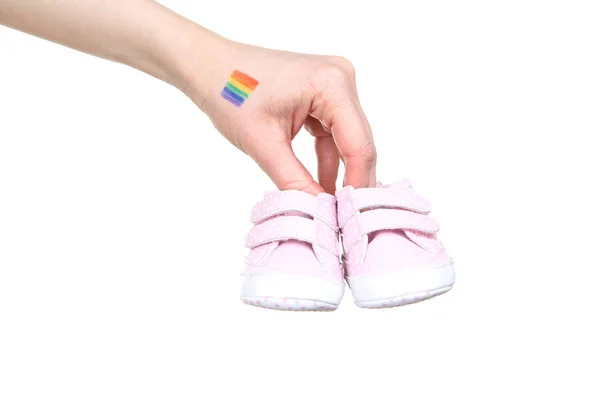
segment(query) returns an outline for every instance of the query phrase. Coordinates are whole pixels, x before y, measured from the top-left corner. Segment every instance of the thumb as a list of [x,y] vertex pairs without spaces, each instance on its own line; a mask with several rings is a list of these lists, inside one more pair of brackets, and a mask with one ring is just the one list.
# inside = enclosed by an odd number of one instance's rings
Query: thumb
[[[264,172],[266,173],[280,190],[299,190],[314,195],[324,192],[324,189],[316,182],[308,171],[298,159],[294,153],[290,142],[283,140],[268,140],[259,144],[258,148],[251,155]],[[269,137],[280,137],[284,135],[266,135]]]

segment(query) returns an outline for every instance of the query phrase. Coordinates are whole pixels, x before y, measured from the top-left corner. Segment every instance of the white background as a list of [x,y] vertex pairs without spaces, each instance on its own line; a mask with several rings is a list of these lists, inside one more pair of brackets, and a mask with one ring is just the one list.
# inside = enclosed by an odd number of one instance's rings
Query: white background
[[[257,166],[225,141],[193,103],[171,86],[123,66],[111,63],[0,27],[0,399],[363,399],[494,398],[598,398],[598,305],[599,255],[598,136],[600,132],[600,12],[594,1],[422,1],[418,2],[280,1],[198,2],[170,0],[163,3],[191,19],[234,40],[285,50],[346,56],[355,64],[361,100],[372,125],[379,153],[378,178],[386,183],[406,176],[434,206],[434,216],[442,225],[441,236],[457,265],[457,283],[450,293],[424,303],[387,310],[363,310],[354,306],[349,290],[338,311],[331,313],[284,313],[244,306],[237,297],[250,207],[272,185]],[[294,143],[300,158],[316,173],[310,135],[303,133]]]

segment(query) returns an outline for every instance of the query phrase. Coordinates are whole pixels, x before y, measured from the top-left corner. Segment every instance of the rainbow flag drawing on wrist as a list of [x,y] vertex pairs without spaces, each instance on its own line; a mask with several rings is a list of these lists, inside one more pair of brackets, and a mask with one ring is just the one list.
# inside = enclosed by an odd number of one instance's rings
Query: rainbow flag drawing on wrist
[[230,76],[226,84],[221,93],[221,96],[235,105],[235,106],[240,107],[248,97],[255,89],[258,85],[258,81],[248,75],[236,70],[234,70]]

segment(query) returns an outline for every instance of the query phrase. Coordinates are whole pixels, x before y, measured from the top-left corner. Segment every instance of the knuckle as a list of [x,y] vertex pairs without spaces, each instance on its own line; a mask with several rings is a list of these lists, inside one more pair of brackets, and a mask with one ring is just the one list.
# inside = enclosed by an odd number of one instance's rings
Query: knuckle
[[319,69],[320,74],[325,80],[331,84],[338,86],[353,84],[355,75],[355,71],[351,62],[344,58],[335,56],[337,57],[330,57],[326,62],[321,65]]
[[351,61],[344,57],[338,56],[333,56],[332,59],[332,63],[347,74],[348,75],[352,77],[354,77],[355,73],[355,69]]
[[367,143],[361,150],[360,156],[362,159],[370,164],[375,164],[377,160],[377,152],[375,146],[371,143]]

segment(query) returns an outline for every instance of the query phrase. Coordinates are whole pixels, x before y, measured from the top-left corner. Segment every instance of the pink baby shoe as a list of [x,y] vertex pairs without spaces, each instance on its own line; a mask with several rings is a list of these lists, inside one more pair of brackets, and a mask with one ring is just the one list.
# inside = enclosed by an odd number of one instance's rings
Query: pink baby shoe
[[343,257],[347,280],[352,291],[357,306],[367,308],[383,308],[404,305],[427,299],[449,291],[453,287],[455,276],[452,259],[447,255],[441,242],[437,240],[438,223],[429,217],[430,207],[429,203],[415,193],[407,179],[390,185],[379,185],[375,188],[354,189],[351,185],[337,191],[336,195],[338,202],[338,222],[342,232]]
[[340,263],[339,239],[335,197],[326,193],[315,196],[300,191],[290,190],[270,192],[252,209],[251,220],[255,225],[246,237],[246,246],[251,249],[246,259],[246,266],[242,276],[241,300],[247,304],[267,308],[298,311],[307,310],[335,310],[339,304],[344,292],[343,272]]

